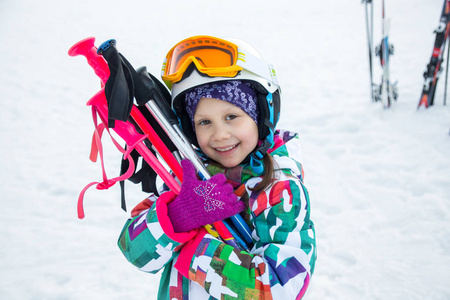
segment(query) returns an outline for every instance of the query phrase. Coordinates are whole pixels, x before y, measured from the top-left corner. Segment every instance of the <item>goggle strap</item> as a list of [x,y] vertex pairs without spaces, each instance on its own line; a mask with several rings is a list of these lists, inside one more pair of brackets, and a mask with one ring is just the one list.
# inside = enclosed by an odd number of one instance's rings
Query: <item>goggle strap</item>
[[238,58],[236,64],[237,65],[242,67],[248,71],[258,75],[273,83],[278,85],[278,79],[274,65],[268,63],[248,52],[245,52],[242,48],[238,48]]
[[163,63],[162,62],[161,76],[164,76],[167,66],[167,59],[168,61],[167,57],[165,57]]

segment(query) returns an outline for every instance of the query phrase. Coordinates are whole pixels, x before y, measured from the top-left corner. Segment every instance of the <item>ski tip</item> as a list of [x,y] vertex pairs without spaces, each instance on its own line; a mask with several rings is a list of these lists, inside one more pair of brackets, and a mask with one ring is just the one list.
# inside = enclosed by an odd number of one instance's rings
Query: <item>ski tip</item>
[[101,55],[103,53],[112,47],[114,47],[116,43],[116,40],[114,39],[110,39],[104,42],[98,47],[97,54]]

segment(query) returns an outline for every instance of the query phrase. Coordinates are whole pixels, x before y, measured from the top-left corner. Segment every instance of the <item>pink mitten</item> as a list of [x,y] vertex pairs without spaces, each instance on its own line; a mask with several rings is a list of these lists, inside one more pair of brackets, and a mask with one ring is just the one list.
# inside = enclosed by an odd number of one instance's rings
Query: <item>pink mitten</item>
[[244,210],[245,204],[237,199],[237,197],[233,192],[232,186],[226,182],[226,178],[224,174],[218,174],[205,181],[198,180],[195,168],[190,160],[184,158],[181,162],[183,170],[183,181],[180,193],[175,200],[168,204],[168,214],[174,228],[174,232],[186,232],[199,227],[219,221],[234,215]]

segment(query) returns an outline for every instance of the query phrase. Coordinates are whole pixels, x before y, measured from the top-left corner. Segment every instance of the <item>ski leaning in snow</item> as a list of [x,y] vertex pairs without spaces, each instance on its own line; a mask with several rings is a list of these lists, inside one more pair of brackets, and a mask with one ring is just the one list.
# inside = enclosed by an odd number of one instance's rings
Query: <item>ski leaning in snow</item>
[[390,56],[394,54],[394,49],[393,45],[389,44],[389,35],[390,19],[385,17],[385,9],[384,0],[382,2],[382,33],[383,37],[380,45],[376,47],[375,52],[377,56],[380,56],[380,60],[382,69],[383,70],[381,83],[378,89],[375,90],[374,96],[376,101],[381,101],[384,108],[389,108],[391,105],[393,100],[397,100],[398,95],[396,86],[397,82],[392,84],[390,78]]
[[422,92],[418,106],[418,108],[423,107],[427,108],[432,105],[433,105],[437,82],[439,78],[440,74],[442,70],[443,55],[445,47],[447,43],[449,33],[450,29],[450,0],[445,0],[440,18],[440,22],[438,26],[434,32],[436,34],[434,46],[431,58],[426,70],[423,75],[424,77],[424,83]]
[[[102,160],[101,135],[104,129],[112,128],[127,143],[127,150],[121,149],[117,142],[113,141],[116,146],[124,155],[124,159],[128,159],[129,167],[126,173],[119,177],[112,179],[107,179],[102,159],[103,183],[94,182],[85,187],[80,194],[78,205],[78,213],[80,218],[84,217],[82,200],[85,192],[92,184],[97,184],[97,189],[107,189],[118,181],[127,179],[133,172],[135,167],[134,162],[130,158],[131,150],[136,149],[139,153],[171,189],[177,194],[180,190],[179,185],[158,160],[144,143],[147,138],[173,171],[176,170],[175,174],[181,182],[182,180],[179,163],[171,155],[170,151],[161,140],[155,132],[146,119],[132,102],[135,90],[135,83],[140,89],[136,88],[136,99],[145,97],[154,96],[159,90],[146,71],[140,73],[140,77],[123,56],[118,53],[112,41],[108,41],[101,46],[100,53],[104,54],[113,50],[109,68],[104,58],[99,55],[94,45],[95,38],[88,38],[74,45],[69,51],[70,56],[82,55],[86,57],[88,62],[105,85],[87,104],[92,106],[94,123],[96,128],[91,155],[91,160],[95,161],[97,149]],[[223,240],[232,246],[246,250],[249,246],[245,241],[249,241],[250,232],[244,221],[238,215],[232,218],[234,224],[239,230],[242,237],[237,234],[232,226],[225,221],[213,223],[214,228]],[[106,94],[110,97],[114,95],[131,96],[131,102],[126,104],[108,101]],[[135,123],[144,134],[139,134],[133,124]],[[102,123],[97,125],[97,114],[99,115]],[[130,114],[133,121],[128,120],[127,114]],[[141,80],[144,72],[147,78]],[[160,117],[164,116],[160,110]],[[188,153],[185,148],[183,154]],[[122,113],[123,109],[129,112]],[[190,147],[191,152],[196,154]]]

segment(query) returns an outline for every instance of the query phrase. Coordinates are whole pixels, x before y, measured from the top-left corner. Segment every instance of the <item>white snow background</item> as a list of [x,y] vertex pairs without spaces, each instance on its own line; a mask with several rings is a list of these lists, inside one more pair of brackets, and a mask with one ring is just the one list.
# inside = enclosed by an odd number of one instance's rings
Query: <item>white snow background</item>
[[[115,37],[119,49],[135,67],[144,66],[158,77],[163,57],[175,43],[186,37],[201,34],[241,38],[253,45],[277,67],[283,90],[282,116],[278,127],[300,132],[303,143],[304,169],[312,203],[312,217],[316,225],[318,256],[315,273],[305,299],[450,299],[450,105],[443,106],[444,80],[439,81],[434,106],[426,110],[416,110],[423,82],[422,74],[430,58],[443,0],[386,0],[386,15],[391,18],[390,40],[397,50],[391,60],[391,79],[398,80],[399,98],[388,111],[370,100],[367,44],[364,7],[359,0],[195,1],[117,1],[0,0],[0,194],[0,299],[156,299],[159,276],[140,272],[127,262],[115,244],[128,215],[120,209],[120,190],[118,185],[104,192],[91,188],[85,195],[85,220],[77,220],[76,205],[79,192],[88,182],[101,180],[101,167],[88,159],[93,128],[90,109],[84,104],[100,89],[99,80],[83,57],[69,57],[66,52],[76,42],[90,36],[97,37],[96,45]],[[109,177],[117,176],[121,156],[105,136],[105,156]],[[127,183],[127,200],[130,209],[145,197],[138,186]],[[381,39],[381,1],[375,0],[375,43]],[[374,62],[376,83],[381,82],[379,59]]]

